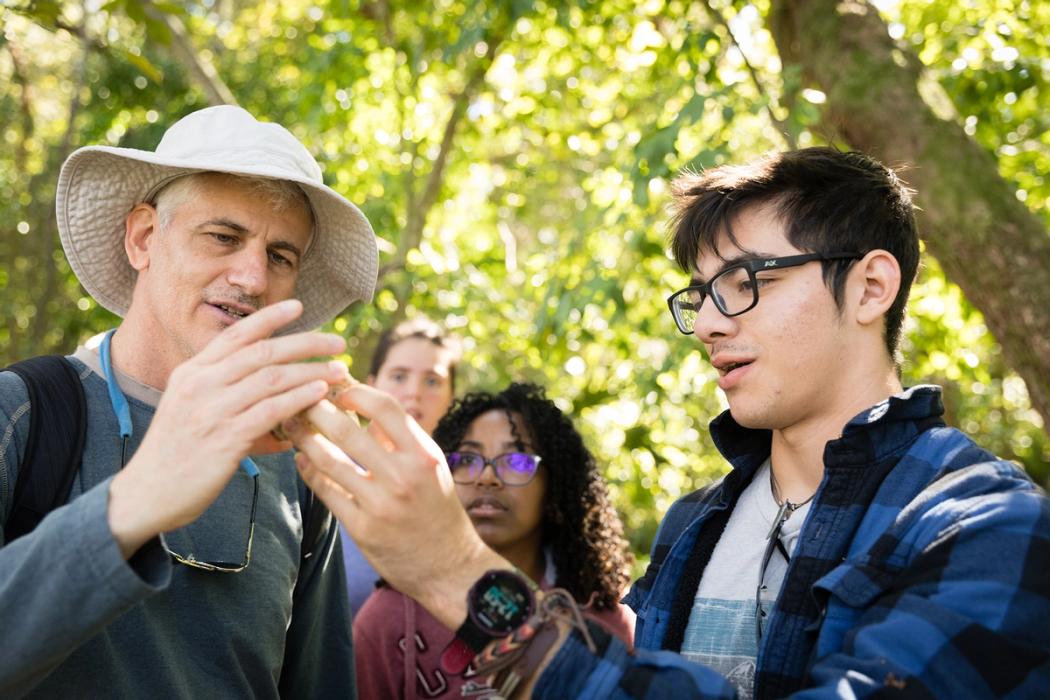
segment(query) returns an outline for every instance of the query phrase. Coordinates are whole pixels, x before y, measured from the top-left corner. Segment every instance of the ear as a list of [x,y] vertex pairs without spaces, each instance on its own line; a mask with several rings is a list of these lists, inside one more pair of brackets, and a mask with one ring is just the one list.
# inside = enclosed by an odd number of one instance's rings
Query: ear
[[375,382],[376,376],[373,374],[369,374],[366,379],[365,383],[370,386],[375,386]]
[[152,234],[159,228],[159,219],[156,209],[151,204],[139,203],[131,211],[126,218],[125,227],[125,250],[130,264],[136,271],[140,272],[149,267],[149,249]]
[[878,249],[871,251],[855,264],[850,273],[851,296],[856,300],[857,305],[855,311],[856,319],[862,326],[878,322],[883,318],[893,304],[901,285],[901,274],[899,264],[896,258],[886,250]]

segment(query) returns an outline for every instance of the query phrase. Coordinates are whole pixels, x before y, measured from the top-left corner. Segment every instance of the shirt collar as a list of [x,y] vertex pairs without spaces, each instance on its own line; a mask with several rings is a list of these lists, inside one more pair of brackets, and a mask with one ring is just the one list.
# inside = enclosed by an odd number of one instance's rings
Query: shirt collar
[[[944,411],[940,387],[932,385],[918,385],[891,396],[858,414],[846,424],[840,437],[828,443],[825,450],[825,465],[830,468],[841,462],[873,461],[893,452],[912,440],[917,433],[933,425],[943,425],[941,418]],[[754,473],[770,455],[772,430],[745,428],[737,423],[727,409],[712,421],[709,427],[714,444],[734,469],[726,479],[726,488],[741,487],[749,483]]]

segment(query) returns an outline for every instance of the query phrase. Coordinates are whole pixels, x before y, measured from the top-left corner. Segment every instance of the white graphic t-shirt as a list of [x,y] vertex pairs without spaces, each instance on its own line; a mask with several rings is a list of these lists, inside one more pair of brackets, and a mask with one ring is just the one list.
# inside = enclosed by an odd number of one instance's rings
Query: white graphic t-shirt
[[[741,700],[750,700],[753,696],[758,641],[756,631],[756,597],[762,560],[770,533],[780,509],[773,497],[770,481],[770,464],[768,459],[741,495],[700,581],[684,636],[681,652],[687,659],[704,664],[723,674],[735,687]],[[787,570],[787,562],[779,551],[774,551],[767,566],[762,597],[763,610],[770,614]],[[780,539],[788,553],[793,553],[810,504],[806,503],[793,512],[781,528]]]

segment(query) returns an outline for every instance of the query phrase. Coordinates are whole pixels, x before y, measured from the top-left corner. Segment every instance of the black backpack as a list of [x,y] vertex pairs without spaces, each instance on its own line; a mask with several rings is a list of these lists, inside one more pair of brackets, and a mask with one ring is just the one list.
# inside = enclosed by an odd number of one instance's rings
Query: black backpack
[[[31,407],[29,432],[14,491],[11,514],[4,526],[4,538],[6,544],[32,531],[48,513],[66,503],[81,460],[87,421],[84,390],[75,368],[65,357],[52,355],[31,358],[8,366],[6,370],[16,373],[26,385]],[[306,501],[303,505],[304,518],[300,570],[321,543],[331,521],[329,509],[307,488]]]

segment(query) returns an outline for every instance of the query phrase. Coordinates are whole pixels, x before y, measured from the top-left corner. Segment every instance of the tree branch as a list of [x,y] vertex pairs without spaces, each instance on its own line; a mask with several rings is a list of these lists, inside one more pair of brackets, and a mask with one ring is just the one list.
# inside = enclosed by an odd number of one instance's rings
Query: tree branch
[[[38,254],[38,263],[43,267],[44,283],[40,293],[35,301],[36,311],[31,332],[32,347],[42,348],[49,325],[50,317],[48,306],[56,297],[59,283],[57,270],[52,261],[51,256],[56,247],[57,213],[55,207],[47,206],[48,214],[41,219],[46,222],[38,232],[39,249]],[[57,173],[59,163],[64,162],[71,150],[78,116],[81,108],[80,89],[85,80],[88,55],[91,44],[84,31],[80,31],[81,49],[79,60],[72,76],[74,87],[70,101],[66,127],[58,148],[53,150],[55,167],[50,167],[45,171],[50,174]]]
[[182,64],[193,83],[200,87],[210,105],[239,104],[232,92],[218,74],[211,62],[204,59],[192,44],[185,26],[178,16],[158,10],[151,0],[140,0],[144,10],[149,16],[163,21],[171,32],[172,40],[169,48],[174,58]]
[[1041,414],[1045,429],[1050,426],[1050,237],[1040,219],[1015,197],[1016,186],[1001,178],[995,157],[967,135],[957,120],[940,118],[919,92],[920,60],[893,42],[876,8],[864,0],[773,0],[768,21],[784,65],[799,64],[806,79],[820,87],[828,97],[823,122],[850,145],[887,163],[913,165],[906,175],[918,192],[919,222],[930,251],[940,262],[946,274],[981,312],[1003,350],[1004,359],[1025,381],[1033,408]]
[[18,145],[15,156],[15,163],[16,171],[20,173],[27,173],[27,165],[28,153],[26,145],[32,137],[35,130],[32,112],[32,91],[29,79],[22,59],[20,47],[8,37],[5,44],[11,57],[14,81],[20,86],[20,106],[22,118],[23,136]]
[[731,43],[738,51],[759,94],[766,98],[765,109],[770,119],[784,139],[790,149],[797,149],[797,144],[789,129],[786,121],[778,118],[774,109],[775,105],[779,107],[777,99],[766,90],[756,70],[749,60],[735,36],[730,24],[717,8],[712,5],[710,0],[705,0],[703,6],[714,21],[722,27],[727,33]]
[[487,48],[485,55],[476,62],[467,83],[454,99],[452,111],[445,126],[442,141],[422,193],[416,205],[406,213],[406,226],[401,238],[397,253],[391,261],[380,268],[379,279],[396,270],[403,269],[409,251],[419,246],[427,216],[437,200],[443,181],[444,172],[448,158],[453,146],[456,132],[472,97],[482,82],[497,53],[499,44],[503,41],[502,37],[486,42]]

